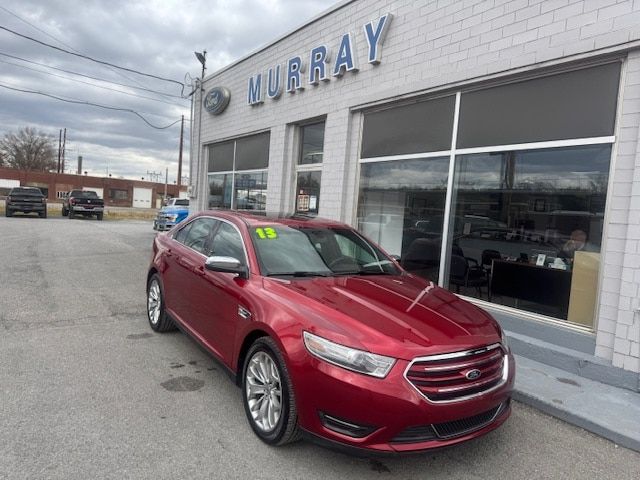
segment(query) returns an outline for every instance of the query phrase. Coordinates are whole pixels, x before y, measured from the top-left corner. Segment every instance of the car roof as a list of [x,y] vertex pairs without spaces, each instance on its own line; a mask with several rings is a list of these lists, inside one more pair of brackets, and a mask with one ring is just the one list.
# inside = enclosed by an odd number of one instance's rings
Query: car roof
[[227,219],[237,219],[243,222],[250,227],[279,224],[288,226],[307,227],[352,228],[343,223],[333,220],[309,215],[280,212],[268,212],[265,214],[257,214],[246,211],[222,210],[208,210],[200,213],[203,215],[215,215]]

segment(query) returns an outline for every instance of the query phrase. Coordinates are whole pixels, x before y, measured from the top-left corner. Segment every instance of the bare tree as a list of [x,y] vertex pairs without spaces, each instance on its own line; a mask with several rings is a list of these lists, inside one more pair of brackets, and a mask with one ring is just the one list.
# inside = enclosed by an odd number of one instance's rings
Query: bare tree
[[0,141],[0,164],[13,168],[22,170],[41,171],[48,171],[56,169],[55,152],[55,146],[52,138],[30,127],[26,127],[15,133],[7,133]]

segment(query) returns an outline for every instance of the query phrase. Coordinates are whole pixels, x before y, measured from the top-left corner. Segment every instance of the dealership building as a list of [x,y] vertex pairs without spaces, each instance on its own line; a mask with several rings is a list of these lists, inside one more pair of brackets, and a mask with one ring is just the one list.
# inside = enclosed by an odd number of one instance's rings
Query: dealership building
[[286,211],[337,219],[355,227],[401,261],[405,268],[459,294],[494,314],[511,334],[515,351],[591,378],[639,391],[640,368],[640,2],[599,0],[568,1],[500,0],[422,1],[346,0],[278,39],[203,79],[194,96],[190,192],[193,210],[220,208],[257,211]]

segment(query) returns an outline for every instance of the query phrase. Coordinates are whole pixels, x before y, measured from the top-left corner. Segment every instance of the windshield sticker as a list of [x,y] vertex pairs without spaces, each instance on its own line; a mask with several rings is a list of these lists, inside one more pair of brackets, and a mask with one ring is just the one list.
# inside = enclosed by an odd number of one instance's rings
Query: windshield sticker
[[278,235],[274,228],[268,227],[264,227],[266,228],[256,228],[255,233],[256,231],[256,233],[260,239],[278,239]]

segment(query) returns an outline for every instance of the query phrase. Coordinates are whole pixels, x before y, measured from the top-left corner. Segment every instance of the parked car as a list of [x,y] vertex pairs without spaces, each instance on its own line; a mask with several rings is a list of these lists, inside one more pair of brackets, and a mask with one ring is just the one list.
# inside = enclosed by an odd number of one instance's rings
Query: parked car
[[42,218],[47,218],[47,207],[46,198],[39,188],[33,187],[16,187],[11,189],[6,199],[5,206],[5,213],[6,217],[11,217],[15,212],[28,213],[36,213]]
[[168,200],[167,204],[159,211],[153,224],[153,229],[163,231],[171,228],[185,219],[189,213],[189,199],[173,198]]
[[71,190],[65,197],[63,201],[62,211],[62,215],[72,219],[77,215],[88,216],[96,216],[97,220],[102,220],[104,212],[104,201],[99,197],[95,191],[85,190]]
[[303,436],[325,444],[380,453],[418,451],[461,443],[494,430],[509,417],[515,365],[501,328],[489,314],[430,282],[405,272],[398,263],[352,228],[337,222],[310,217],[255,216],[246,212],[206,211],[191,218],[168,233],[155,236],[147,281],[147,312],[151,329],[162,333],[179,326],[221,362],[242,391],[242,401],[249,424],[257,436],[269,445],[281,445]]

